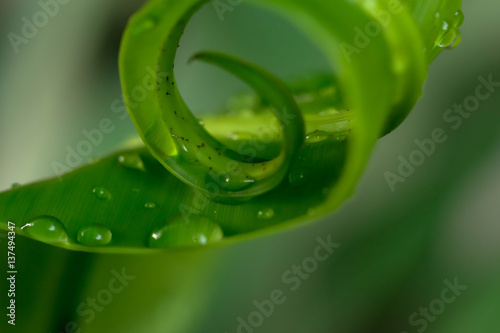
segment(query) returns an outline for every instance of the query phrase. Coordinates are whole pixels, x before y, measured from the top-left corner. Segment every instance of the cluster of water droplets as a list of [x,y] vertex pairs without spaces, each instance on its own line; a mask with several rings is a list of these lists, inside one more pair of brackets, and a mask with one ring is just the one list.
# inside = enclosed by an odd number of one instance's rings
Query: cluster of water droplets
[[[21,228],[27,235],[39,241],[55,245],[68,244],[72,243],[68,236],[67,230],[62,222],[58,218],[51,216],[40,216],[33,219]],[[80,229],[77,234],[77,240],[79,244],[92,247],[108,245],[112,239],[112,232],[107,228],[100,225],[90,225]]]
[[305,140],[306,144],[311,144],[323,142],[329,138],[333,138],[335,141],[340,142],[344,141],[346,138],[346,134],[344,133],[332,133],[324,131],[316,130],[312,132],[308,134],[307,133]]
[[275,211],[271,208],[266,208],[268,209],[259,210],[257,214],[257,218],[261,220],[268,220],[274,217],[275,215]]
[[459,45],[461,41],[461,37],[459,28],[464,22],[465,18],[463,12],[459,9],[453,16],[451,20],[446,20],[442,18],[440,13],[437,13],[436,16],[437,24],[440,25],[442,30],[436,42],[436,46],[443,48],[455,48]]
[[148,202],[145,204],[145,208],[149,209],[153,209],[156,208],[156,203],[152,202]]

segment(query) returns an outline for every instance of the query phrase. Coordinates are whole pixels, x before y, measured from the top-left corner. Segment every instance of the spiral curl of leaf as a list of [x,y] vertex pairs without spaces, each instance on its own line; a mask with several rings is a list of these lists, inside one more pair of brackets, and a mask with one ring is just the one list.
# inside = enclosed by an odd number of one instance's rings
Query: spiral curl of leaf
[[[143,140],[154,156],[172,173],[187,184],[208,193],[211,184],[217,183],[216,200],[247,200],[277,188],[287,175],[303,144],[308,119],[304,119],[300,109],[286,85],[266,70],[232,57],[216,53],[201,53],[194,58],[212,63],[230,72],[246,82],[271,103],[282,128],[283,134],[281,153],[274,159],[256,162],[229,148],[210,135],[189,110],[178,91],[173,69],[177,48],[183,32],[193,14],[209,0],[152,0],[130,20],[123,41],[120,57],[120,66],[124,96],[131,116]],[[332,65],[341,68],[339,80],[352,116],[349,130],[348,151],[341,177],[328,199],[329,210],[338,205],[350,195],[368,159],[376,140],[382,135],[391,131],[401,123],[419,98],[429,64],[443,48],[442,40],[448,38],[451,30],[459,27],[461,0],[441,0],[400,1],[394,0],[357,1],[340,0],[332,1],[272,0],[262,1],[256,0],[251,2],[283,12],[310,34],[331,61]],[[133,103],[134,88],[143,84],[146,69],[155,69],[154,79],[148,83],[151,87],[141,103]],[[287,112],[293,117],[285,117]]]

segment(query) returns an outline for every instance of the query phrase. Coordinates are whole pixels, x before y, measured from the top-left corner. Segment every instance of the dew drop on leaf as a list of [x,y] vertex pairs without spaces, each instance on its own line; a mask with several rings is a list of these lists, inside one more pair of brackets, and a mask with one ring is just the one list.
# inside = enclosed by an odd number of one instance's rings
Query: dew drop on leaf
[[155,248],[165,248],[183,246],[202,246],[220,241],[223,237],[223,232],[219,225],[209,219],[202,217],[190,217],[189,221],[181,216],[169,221],[164,225],[154,229],[150,237],[149,242],[150,247]]
[[40,216],[35,218],[21,228],[24,231],[30,236],[35,239],[43,242],[50,243],[63,243],[68,241],[68,238],[66,230],[64,226],[59,219],[51,216]]
[[106,188],[102,187],[97,187],[92,190],[92,191],[97,198],[103,200],[107,200],[111,199],[111,194]]
[[459,30],[457,28],[456,31],[456,37],[454,41],[449,47],[449,48],[453,49],[459,46],[461,42],[461,34]]
[[141,158],[138,154],[125,154],[127,155],[122,155],[118,157],[118,161],[124,166],[128,168],[135,169],[142,171],[146,171],[145,170],[144,164]]
[[305,142],[309,144],[322,142],[323,141],[327,139],[330,134],[326,132],[322,131],[316,131],[311,133],[306,136]]
[[[249,187],[250,186],[255,183],[255,179],[254,179],[247,175],[243,174],[237,174],[233,175],[227,174],[219,174],[219,178],[220,184],[223,189],[227,191],[239,191]],[[212,175],[208,175],[206,180],[207,188],[211,188],[212,184],[214,184],[214,179]],[[235,172],[237,171],[231,169],[227,169],[228,172]]]
[[274,217],[275,213],[273,209],[269,208],[270,209],[265,209],[258,212],[257,214],[257,218],[263,220],[272,219],[270,218]]
[[453,19],[453,23],[454,27],[458,27],[462,26],[465,20],[465,17],[463,12],[461,11],[463,10],[458,10],[454,15]]
[[457,36],[457,31],[455,27],[450,26],[447,22],[443,22],[443,30],[442,34],[441,34],[437,44],[440,47],[447,47],[451,46],[454,42]]
[[335,137],[336,141],[341,142],[345,140],[346,139],[346,135],[344,134],[340,134]]
[[208,242],[207,237],[203,234],[198,234],[193,237],[193,240],[197,243],[201,245],[206,245]]
[[152,209],[156,208],[156,204],[153,202],[149,202],[145,204],[145,208]]
[[80,229],[78,233],[77,238],[78,242],[83,245],[92,246],[99,246],[106,245],[110,243],[112,239],[112,235],[111,231],[107,228],[103,226],[91,226]]

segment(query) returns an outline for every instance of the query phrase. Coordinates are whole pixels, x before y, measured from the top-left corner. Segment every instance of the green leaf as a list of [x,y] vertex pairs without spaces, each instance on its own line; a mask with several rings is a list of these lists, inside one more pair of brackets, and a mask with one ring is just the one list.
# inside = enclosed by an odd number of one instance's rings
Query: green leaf
[[[337,141],[337,137],[329,136],[324,141],[302,150],[302,157],[292,169],[290,179],[273,191],[238,205],[215,202],[206,197],[204,193],[186,185],[165,169],[145,148],[121,152],[108,157],[55,179],[29,185],[0,194],[0,218],[2,228],[7,228],[7,221],[12,221],[23,227],[18,234],[69,249],[102,252],[124,252],[148,250],[151,242],[159,244],[153,237],[159,229],[175,224],[177,228],[184,228],[185,236],[180,230],[171,229],[180,239],[189,235],[193,237],[200,235],[212,240],[209,234],[213,229],[207,230],[204,221],[209,220],[221,228],[225,236],[233,236],[272,227],[296,218],[309,219],[308,211],[325,200],[327,193],[323,185],[327,182],[331,183],[338,177],[344,156],[345,141]],[[106,232],[97,233],[91,229],[103,228],[113,236],[106,244],[94,237]],[[324,161],[321,168],[315,168],[306,161],[312,159]],[[183,245],[187,246],[196,244],[184,243],[159,241],[166,246]],[[226,238],[223,243],[231,242],[241,238]],[[298,190],[304,196],[296,196]],[[126,163],[131,160],[137,164]],[[87,231],[86,237],[80,236]]]
[[[456,32],[462,21],[458,15],[461,1],[415,1],[394,7],[394,1],[370,1],[272,0],[262,3],[287,15],[310,35],[324,51],[334,67],[342,68],[338,78],[327,78],[338,95],[334,99],[316,95],[317,85],[306,83],[290,90],[312,95],[312,101],[294,101],[288,87],[269,72],[235,58],[215,53],[201,53],[197,57],[231,72],[251,85],[262,96],[263,102],[250,116],[241,110],[234,115],[206,119],[205,128],[190,112],[178,91],[173,71],[175,56],[182,33],[192,15],[207,1],[197,0],[153,0],[146,4],[130,21],[123,38],[120,56],[120,67],[124,96],[130,114],[147,148],[119,153],[65,175],[61,181],[56,179],[30,185],[0,194],[0,226],[5,229],[7,220],[23,225],[20,234],[68,249],[102,252],[151,251],[151,247],[189,246],[213,243],[224,244],[273,231],[329,213],[350,197],[378,138],[393,129],[404,119],[419,97],[429,63],[448,44],[450,31]],[[282,133],[274,132],[271,112],[281,121]],[[385,27],[376,33],[367,29],[375,24]],[[284,109],[295,117],[289,121],[283,121]],[[389,13],[390,20],[381,16],[381,12]],[[265,139],[266,131],[275,134]]]

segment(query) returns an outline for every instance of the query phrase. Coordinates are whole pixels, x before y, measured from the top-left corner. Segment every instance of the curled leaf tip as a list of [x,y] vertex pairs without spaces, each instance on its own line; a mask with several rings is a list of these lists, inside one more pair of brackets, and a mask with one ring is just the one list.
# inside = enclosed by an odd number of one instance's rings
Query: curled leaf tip
[[460,41],[459,29],[464,20],[460,0],[371,1],[353,0],[324,1],[320,0],[266,0],[267,4],[289,16],[316,41],[332,64],[336,74],[311,77],[296,84],[287,84],[265,69],[232,56],[215,52],[199,52],[187,61],[202,61],[216,66],[236,76],[256,91],[258,98],[243,96],[236,99],[227,114],[205,117],[201,123],[188,108],[177,87],[174,64],[181,36],[192,15],[209,1],[205,0],[152,0],[131,18],[123,37],[119,63],[123,94],[127,108],[139,134],[147,148],[122,152],[67,174],[61,183],[56,179],[13,189],[0,195],[0,227],[6,229],[5,221],[16,221],[25,227],[19,233],[53,245],[85,251],[105,252],[196,245],[221,244],[306,221],[333,211],[352,194],[378,138],[396,128],[406,117],[418,99],[431,62],[443,49],[456,47]]

